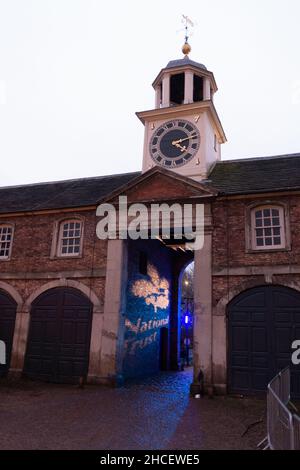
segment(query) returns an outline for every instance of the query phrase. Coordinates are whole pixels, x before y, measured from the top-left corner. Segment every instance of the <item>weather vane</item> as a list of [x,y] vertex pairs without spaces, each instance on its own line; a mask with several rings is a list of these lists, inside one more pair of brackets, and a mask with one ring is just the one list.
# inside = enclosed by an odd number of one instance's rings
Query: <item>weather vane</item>
[[187,16],[186,15],[182,15],[182,20],[181,20],[184,25],[185,35],[185,43],[182,48],[182,52],[186,55],[188,55],[191,51],[191,47],[188,42],[189,38],[192,34],[190,30],[195,26],[194,22]]

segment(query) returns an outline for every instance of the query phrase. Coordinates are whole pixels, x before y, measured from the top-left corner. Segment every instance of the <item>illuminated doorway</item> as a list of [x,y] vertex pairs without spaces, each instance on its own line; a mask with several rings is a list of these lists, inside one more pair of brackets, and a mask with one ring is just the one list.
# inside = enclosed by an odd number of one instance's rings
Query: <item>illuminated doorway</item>
[[[189,349],[188,362],[192,366],[192,349],[193,345],[192,334],[193,294],[189,293],[193,287],[192,283],[193,273],[193,252],[184,249],[184,244],[172,243],[158,239],[156,240],[130,240],[127,245],[127,282],[125,291],[124,328],[123,375],[125,380],[133,378],[150,376],[163,371],[180,371],[182,363],[181,356],[183,349],[180,345],[181,339],[185,340],[185,352]],[[181,298],[186,309],[181,309]]]
[[191,367],[193,364],[193,336],[194,314],[194,262],[190,262],[183,270],[180,277],[179,302],[179,314],[180,336],[180,367],[182,371],[187,367]]

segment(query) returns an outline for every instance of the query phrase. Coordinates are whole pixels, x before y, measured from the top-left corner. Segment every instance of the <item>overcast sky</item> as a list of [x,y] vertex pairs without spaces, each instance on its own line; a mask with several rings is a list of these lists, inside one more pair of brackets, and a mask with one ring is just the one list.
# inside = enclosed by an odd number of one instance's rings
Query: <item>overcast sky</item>
[[101,0],[0,0],[0,185],[7,185],[127,172],[141,170],[143,139],[143,127],[134,112],[154,108],[154,92],[151,85],[157,74],[170,60],[180,58],[184,34],[180,31],[182,13],[189,15],[198,24],[191,39],[192,50],[191,59],[204,63],[215,75],[219,90],[214,99],[229,142],[223,146],[223,159],[263,156],[300,152],[300,67],[299,38],[300,0],[188,0],[184,2],[177,0],[112,0],[108,2]]

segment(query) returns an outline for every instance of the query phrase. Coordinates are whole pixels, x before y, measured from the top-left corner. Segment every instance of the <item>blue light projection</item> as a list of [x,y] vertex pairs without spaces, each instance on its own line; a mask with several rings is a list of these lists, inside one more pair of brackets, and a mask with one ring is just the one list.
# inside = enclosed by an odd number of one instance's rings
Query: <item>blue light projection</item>
[[[160,364],[160,334],[161,328],[168,328],[170,311],[170,281],[166,278],[170,276],[167,256],[158,256],[158,259],[148,262],[147,271],[147,275],[143,275],[137,272],[136,266],[132,263],[127,291],[126,317],[125,320],[125,353],[123,365],[123,373],[125,378],[151,375],[158,371]],[[163,275],[158,271],[163,271]]]
[[151,264],[149,264],[147,272],[150,279],[148,280],[138,280],[133,284],[132,288],[132,292],[136,297],[143,298],[147,306],[148,305],[153,305],[155,313],[157,313],[158,308],[165,309],[169,306],[169,282],[164,278],[160,278],[159,274],[156,268]]

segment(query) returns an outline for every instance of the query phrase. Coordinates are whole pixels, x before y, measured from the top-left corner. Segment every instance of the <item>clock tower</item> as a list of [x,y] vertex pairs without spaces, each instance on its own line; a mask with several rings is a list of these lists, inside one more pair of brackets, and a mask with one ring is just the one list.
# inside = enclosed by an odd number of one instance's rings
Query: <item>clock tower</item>
[[221,144],[226,143],[226,137],[214,105],[213,99],[218,87],[213,74],[203,65],[190,59],[189,54],[192,48],[186,41],[182,49],[184,55],[182,59],[170,61],[153,82],[153,87],[155,91],[155,109],[137,113],[145,128],[143,163],[143,173],[155,166],[159,166],[176,172],[199,181],[206,179],[212,166],[217,161],[221,159]]

